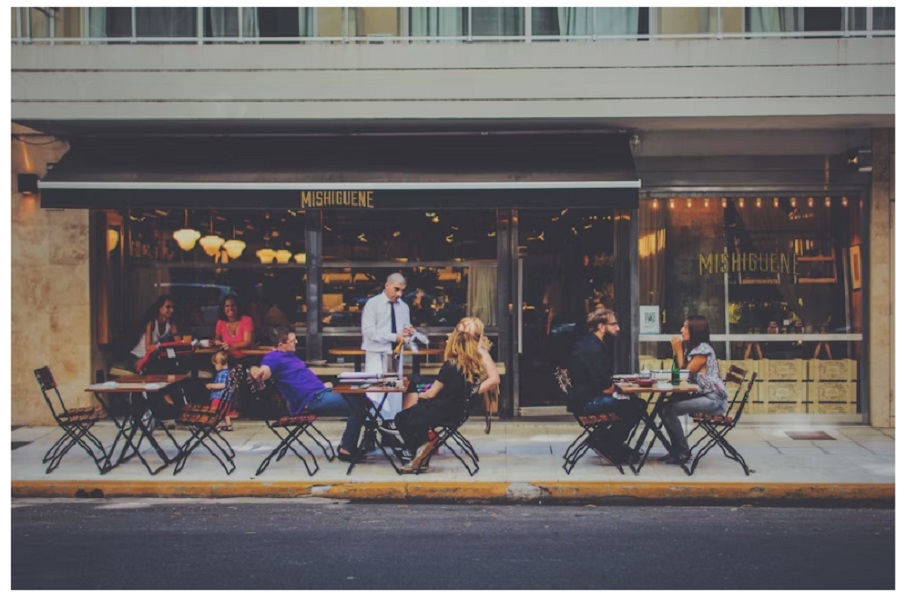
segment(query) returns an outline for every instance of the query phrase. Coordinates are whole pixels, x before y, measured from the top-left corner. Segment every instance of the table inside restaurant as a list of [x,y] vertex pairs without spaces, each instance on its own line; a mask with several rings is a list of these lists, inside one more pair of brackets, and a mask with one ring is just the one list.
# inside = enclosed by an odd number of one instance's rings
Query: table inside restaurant
[[[396,385],[386,385],[386,383],[361,384],[355,383],[339,383],[334,386],[332,391],[344,396],[352,411],[357,408],[347,396],[362,395],[367,399],[363,440],[369,439],[373,439],[396,472],[401,473],[399,468],[382,443],[378,424],[384,420],[380,410],[389,393],[404,393],[409,384],[409,380],[404,378],[396,381]],[[383,394],[381,400],[377,403],[369,398],[370,393]],[[352,459],[346,475],[349,475],[358,461]],[[366,445],[363,441],[360,446]]]
[[[89,386],[84,390],[93,393],[118,428],[118,432],[108,452],[109,458],[105,472],[137,455],[152,476],[178,459],[180,455],[180,447],[169,431],[165,426],[160,427],[175,448],[175,453],[172,457],[156,439],[148,423],[142,418],[148,410],[156,421],[161,423],[152,409],[152,403],[148,402],[148,394],[161,394],[173,386],[188,379],[188,375],[132,375],[124,376],[116,380]],[[103,394],[119,394],[124,395],[129,405],[128,415],[124,416],[120,422],[109,409],[109,405],[103,399]],[[155,469],[151,466],[141,452],[140,447],[145,438],[163,463]],[[123,442],[119,456],[113,461],[119,441]],[[133,438],[140,433],[136,444]]]
[[[615,382],[615,386],[618,392],[632,396],[648,394],[647,405],[641,415],[641,421],[644,425],[642,429],[638,426],[629,438],[629,444],[639,429],[641,429],[634,447],[639,453],[648,435],[652,434],[646,449],[637,465],[629,465],[635,475],[639,474],[656,439],[659,439],[668,452],[672,451],[671,444],[663,432],[662,423],[657,421],[660,411],[672,395],[676,393],[691,393],[699,391],[699,386],[685,382],[674,386],[665,382],[658,382],[643,385],[625,380]],[[681,465],[682,469],[690,476],[687,466]],[[650,410],[646,410],[655,398],[656,402]]]
[[[338,358],[351,357],[354,363],[354,370],[358,372],[362,370],[362,365],[366,352],[359,348],[332,348],[328,350],[329,354]],[[420,370],[421,362],[423,357],[439,356],[443,356],[444,352],[444,348],[420,348],[416,353],[404,350],[405,356],[412,356],[413,373],[418,374]]]

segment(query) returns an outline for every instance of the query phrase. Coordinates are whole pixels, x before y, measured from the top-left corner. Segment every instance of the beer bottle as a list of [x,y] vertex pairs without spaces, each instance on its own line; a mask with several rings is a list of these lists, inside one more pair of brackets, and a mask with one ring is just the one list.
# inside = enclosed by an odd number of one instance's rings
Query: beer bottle
[[671,370],[671,381],[672,385],[680,385],[680,368],[677,362],[677,357],[673,357],[672,365]]

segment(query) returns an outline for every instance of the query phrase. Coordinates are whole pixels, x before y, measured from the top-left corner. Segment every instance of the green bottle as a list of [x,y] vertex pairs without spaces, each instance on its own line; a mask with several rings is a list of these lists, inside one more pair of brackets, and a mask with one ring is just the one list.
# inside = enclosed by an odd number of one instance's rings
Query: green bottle
[[680,385],[680,369],[677,363],[677,358],[673,357],[673,360],[671,370],[671,381],[672,385]]

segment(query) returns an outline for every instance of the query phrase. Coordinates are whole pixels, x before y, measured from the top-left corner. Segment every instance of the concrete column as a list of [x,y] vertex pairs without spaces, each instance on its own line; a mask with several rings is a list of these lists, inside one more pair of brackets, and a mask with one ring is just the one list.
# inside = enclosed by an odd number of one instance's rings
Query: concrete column
[[873,155],[869,260],[867,267],[870,274],[867,298],[870,325],[867,342],[867,354],[869,362],[870,424],[876,427],[895,427],[894,380],[894,289],[894,192],[892,187],[894,152],[894,129],[873,129],[872,143]]

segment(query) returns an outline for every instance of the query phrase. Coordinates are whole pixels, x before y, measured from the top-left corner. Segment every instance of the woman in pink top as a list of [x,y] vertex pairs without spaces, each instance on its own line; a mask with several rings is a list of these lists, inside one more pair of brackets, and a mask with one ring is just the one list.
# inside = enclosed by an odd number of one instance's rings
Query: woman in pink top
[[220,302],[219,317],[215,331],[215,345],[220,348],[229,352],[230,357],[237,359],[244,357],[242,349],[251,348],[253,341],[254,324],[251,317],[241,313],[236,296],[228,295]]

